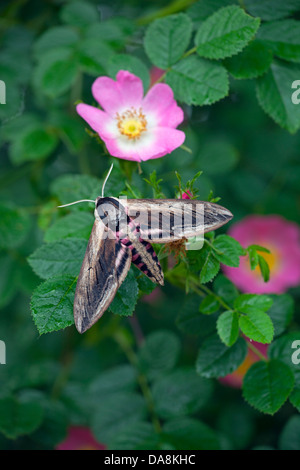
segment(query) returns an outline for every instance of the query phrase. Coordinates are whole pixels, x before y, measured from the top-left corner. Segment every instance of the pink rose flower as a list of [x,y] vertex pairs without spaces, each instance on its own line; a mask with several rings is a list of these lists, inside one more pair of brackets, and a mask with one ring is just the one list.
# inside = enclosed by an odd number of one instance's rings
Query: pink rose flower
[[[218,380],[225,385],[229,386],[233,388],[241,388],[243,381],[245,375],[249,368],[256,362],[260,361],[261,359],[255,352],[248,348],[248,353],[243,363],[232,373]],[[267,358],[267,351],[269,345],[258,343],[251,340],[251,344],[262,354]]]
[[240,266],[236,268],[225,266],[223,268],[225,274],[240,290],[244,292],[260,294],[265,293],[271,293],[278,294],[283,293],[289,288],[298,285],[300,281],[300,229],[297,224],[288,221],[282,217],[277,215],[263,216],[252,215],[245,218],[231,227],[228,233],[234,238],[240,242],[244,248],[252,244],[257,244],[269,249],[272,253],[259,252],[268,263],[270,268],[270,279],[266,284],[263,280],[258,267],[254,270],[250,270],[249,260],[245,257],[240,258]]
[[174,99],[173,92],[168,85],[160,83],[153,86],[143,98],[143,80],[127,71],[120,70],[116,77],[116,81],[108,77],[103,76],[96,79],[92,86],[92,94],[103,110],[83,103],[76,105],[77,112],[91,127],[100,137],[105,142],[108,152],[113,156],[123,159],[135,161],[144,161],[161,157],[171,152],[178,147],[182,145],[185,139],[185,133],[175,128],[185,119],[183,112]]
[[98,443],[93,436],[89,428],[85,427],[77,426],[71,426],[68,431],[68,434],[65,440],[56,446],[56,450],[104,450],[107,448],[102,444]]
[[182,199],[191,199],[193,196],[194,195],[190,192],[192,191],[186,190],[186,192],[183,192],[182,197]]

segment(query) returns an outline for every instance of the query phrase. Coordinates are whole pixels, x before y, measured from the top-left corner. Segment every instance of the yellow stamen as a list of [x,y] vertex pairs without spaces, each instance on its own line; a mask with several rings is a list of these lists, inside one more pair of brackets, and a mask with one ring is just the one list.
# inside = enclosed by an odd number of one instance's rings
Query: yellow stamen
[[136,139],[140,137],[141,133],[147,129],[147,122],[144,114],[143,113],[141,108],[137,111],[134,107],[121,114],[121,116],[118,112],[116,118],[118,122],[118,127],[121,134],[126,136],[130,139]]

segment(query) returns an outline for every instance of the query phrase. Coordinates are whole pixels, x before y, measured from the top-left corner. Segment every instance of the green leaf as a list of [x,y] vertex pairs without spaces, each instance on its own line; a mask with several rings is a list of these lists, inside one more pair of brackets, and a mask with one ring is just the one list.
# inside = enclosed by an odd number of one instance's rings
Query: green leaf
[[198,157],[199,161],[199,165],[204,172],[209,175],[214,175],[227,173],[235,167],[238,161],[238,156],[236,148],[224,139],[215,138],[213,141],[210,141],[203,145],[201,149]]
[[273,56],[271,48],[266,44],[261,41],[254,40],[239,54],[225,60],[224,64],[232,76],[236,79],[251,79],[256,78],[264,74],[269,68],[272,62]]
[[50,116],[49,120],[51,124],[55,127],[55,131],[59,136],[69,151],[71,153],[75,155],[81,150],[87,137],[87,135],[83,127],[81,122],[74,120],[74,117],[60,111],[53,111]]
[[147,422],[137,422],[132,424],[127,428],[116,434],[109,442],[108,446],[109,450],[159,450],[160,437],[155,431],[153,425]]
[[66,439],[69,422],[69,416],[64,406],[60,402],[48,399],[43,400],[43,405],[45,416],[42,424],[30,437],[30,438],[36,447],[46,450],[52,450],[60,443]]
[[73,28],[66,26],[56,26],[46,30],[37,40],[34,45],[34,52],[37,57],[41,57],[49,50],[58,48],[63,47],[68,47],[73,48],[79,40],[79,36],[77,32]]
[[269,315],[273,323],[274,327],[274,332],[275,336],[279,336],[283,333],[290,323],[293,317],[294,311],[294,300],[290,295],[286,294],[280,295],[274,295],[270,296],[273,302],[272,305],[268,311],[268,315]]
[[300,450],[300,416],[292,416],[284,427],[279,439],[279,450]]
[[80,46],[78,52],[78,57],[79,61],[80,69],[86,73],[93,76],[98,76],[101,74],[107,73],[110,58],[114,56],[114,51],[112,47],[108,44],[102,40],[96,40],[96,42],[94,38],[87,38],[80,41]]
[[201,59],[195,56],[191,56],[183,59],[173,66],[166,76],[166,82],[170,85],[174,92],[176,99],[190,105],[209,105],[223,98],[228,95],[229,87],[228,75],[226,70],[222,65]]
[[228,265],[226,266],[239,267],[239,262],[240,256],[244,255],[244,250],[238,241],[228,235],[222,234],[215,239],[213,243],[213,249],[214,247],[213,253],[215,257],[219,262]]
[[28,262],[36,274],[43,279],[47,279],[53,276],[61,274],[73,275],[74,277],[79,274],[84,255],[86,250],[87,244],[86,239],[68,238],[70,239],[61,240],[45,244],[36,249],[28,258]]
[[[97,196],[101,193],[101,183],[99,179],[93,176],[85,175],[68,174],[66,175],[62,175],[55,179],[51,186],[51,193],[57,197],[62,204],[66,204],[77,200],[86,199],[95,200]],[[69,207],[70,210],[75,211],[90,210],[91,205],[87,203],[80,204],[77,204]]]
[[35,127],[39,122],[39,117],[35,114],[28,112],[27,113],[17,116],[13,119],[7,122],[1,126],[1,139],[6,140],[12,143],[15,141],[16,135],[20,134],[27,128]]
[[17,285],[19,277],[19,267],[14,260],[9,254],[5,253],[0,253],[0,263],[1,267],[0,278],[0,306],[2,307],[8,304],[15,294],[17,290],[18,286]]
[[35,125],[37,126],[29,127],[21,132],[12,144],[10,150],[10,155],[11,159],[14,164],[20,164],[27,161],[32,161],[42,159],[50,155],[54,151],[57,146],[58,142],[57,136],[51,131],[46,128],[42,125]]
[[200,25],[195,38],[195,43],[197,47],[197,53],[201,56],[212,59],[224,59],[240,52],[249,42],[254,36],[260,25],[260,18],[254,18],[247,14],[239,6],[229,6],[221,9],[208,18]]
[[146,32],[144,40],[144,47],[149,58],[153,64],[162,69],[166,69],[177,62],[182,56],[189,44],[192,31],[192,23],[189,17],[185,13],[180,13],[175,15],[170,15],[164,18],[159,18],[151,23]]
[[264,413],[272,415],[278,411],[287,399],[293,388],[294,382],[293,374],[289,367],[281,361],[273,359],[267,362],[260,361],[251,366],[251,368],[246,373],[243,384],[243,394],[245,399],[255,408]]
[[162,419],[168,419],[185,415],[195,413],[205,405],[212,393],[212,387],[211,382],[198,376],[194,369],[178,369],[162,376],[153,384],[152,391],[155,410]]
[[257,250],[253,246],[249,246],[247,249],[247,250],[249,257],[250,266],[251,270],[254,270],[257,266],[259,261],[258,256]]
[[227,278],[224,275],[220,274],[215,280],[213,284],[213,289],[216,294],[217,295],[222,298],[225,302],[230,304],[234,302],[235,298],[237,297],[239,293],[235,285]]
[[220,264],[212,252],[210,252],[207,257],[200,274],[200,281],[203,285],[204,284],[211,281],[217,274],[218,273],[220,268]]
[[200,348],[196,363],[196,370],[198,374],[205,378],[218,377],[223,377],[231,373],[238,368],[238,367],[244,360],[247,354],[247,345],[243,338],[239,338],[233,346],[229,348],[222,342],[217,335],[213,335],[203,342]]
[[124,365],[120,365],[110,369],[104,371],[95,377],[89,385],[88,388],[88,394],[94,406],[99,403],[99,397],[108,396],[117,391],[132,391],[136,387],[137,381],[137,372],[135,368],[130,365],[126,364]]
[[198,420],[190,418],[177,418],[165,423],[163,427],[163,440],[173,446],[178,450],[218,450],[220,447],[218,438],[215,432],[205,424]]
[[115,314],[123,316],[129,316],[133,314],[137,302],[138,296],[138,285],[132,269],[128,273],[126,278],[118,290],[115,296],[113,301],[109,307],[110,311]]
[[95,43],[104,42],[104,41],[111,46],[118,50],[120,50],[125,47],[126,43],[135,30],[135,25],[133,21],[128,17],[121,16],[123,17],[112,17],[106,20],[102,21],[98,23],[90,24],[88,28],[86,28],[85,33],[85,38],[94,41]]
[[187,9],[187,13],[197,25],[201,23],[210,16],[222,7],[231,5],[235,4],[236,5],[238,4],[238,0],[199,0],[193,4]]
[[300,60],[300,47],[299,30],[300,22],[292,19],[285,19],[287,20],[276,21],[263,24],[258,33],[258,38],[264,42],[273,52],[277,56],[285,60],[299,62]]
[[20,208],[15,207],[12,203],[0,203],[0,217],[1,221],[0,228],[0,247],[3,248],[9,249],[17,247],[22,244],[27,236],[31,226],[31,220],[27,213]]
[[[298,341],[300,337],[300,331],[295,331],[284,335],[276,339],[271,344],[268,349],[268,356],[272,359],[278,359],[283,362],[290,367],[294,374],[295,380],[295,390],[300,391],[300,370],[298,362],[298,349],[300,348],[295,349],[292,347],[295,341]],[[296,356],[296,362],[294,359],[294,353]],[[294,398],[297,399],[296,395]]]
[[146,408],[144,400],[139,394],[132,392],[117,392],[116,392],[99,400],[98,406],[94,410],[91,425],[92,431],[96,439],[100,442],[106,444],[113,440],[114,437],[128,429],[131,424],[136,424],[142,420],[146,413]]
[[158,288],[159,289],[155,283],[154,283],[137,268],[134,266],[132,266],[133,270],[134,270],[140,293],[140,296],[147,295],[148,295],[156,289]]
[[300,76],[300,65],[285,62],[275,61],[271,66],[270,71],[262,77],[258,79],[257,86],[257,96],[259,103],[265,112],[279,125],[291,133],[295,133],[300,127],[300,106],[293,104],[291,99],[292,91],[291,86],[296,77]]
[[141,78],[143,82],[144,92],[148,90],[150,82],[149,72],[145,64],[138,58],[134,56],[126,54],[114,54],[110,59],[108,66],[108,73],[114,80],[119,70],[126,70]]
[[49,279],[37,287],[33,293],[31,301],[31,309],[34,321],[40,334],[46,333],[59,330],[71,325],[74,323],[73,314],[73,304],[77,278],[70,276],[65,276],[61,275]]
[[0,398],[0,430],[8,439],[15,439],[20,436],[32,433],[36,429],[40,426],[43,416],[43,412],[40,404],[33,402],[22,403],[22,402],[13,397]]
[[89,26],[93,23],[99,21],[100,17],[97,7],[88,2],[78,1],[73,1],[63,7],[60,13],[60,17],[63,22],[74,26],[81,27]]
[[38,64],[34,72],[34,84],[36,88],[44,93],[51,98],[58,97],[70,89],[76,78],[78,67],[77,61],[73,52],[67,47],[62,47],[58,49],[52,49],[43,55]]
[[264,257],[260,255],[258,255],[258,262],[261,274],[263,278],[264,282],[268,282],[270,278],[270,269],[268,264]]
[[238,316],[236,312],[232,311],[226,311],[219,316],[217,323],[217,329],[219,336],[221,340],[225,345],[229,347],[233,345],[237,341],[239,333],[239,325]]
[[247,311],[248,310],[244,310],[244,307],[251,307],[256,308],[259,310],[266,311],[270,309],[273,303],[273,301],[271,297],[266,295],[248,294],[241,294],[235,299],[234,304],[234,308],[242,312]]
[[46,242],[52,242],[67,238],[78,238],[89,239],[94,220],[93,215],[87,212],[73,212],[57,220],[45,233],[44,238]]
[[249,447],[252,442],[256,432],[255,420],[256,416],[251,408],[247,406],[239,400],[232,400],[223,407],[219,415],[217,427],[218,427],[218,432],[227,437],[230,442],[230,449],[241,450]]
[[298,0],[286,0],[283,2],[278,2],[278,0],[264,0],[263,2],[260,0],[244,0],[245,7],[250,14],[254,16],[259,16],[262,20],[270,21],[288,16],[300,9]]
[[220,306],[219,302],[215,297],[214,295],[207,295],[202,301],[200,305],[199,310],[200,312],[206,315],[209,315],[216,312],[219,308]]
[[270,318],[264,311],[260,310],[255,307],[243,307],[244,312],[248,314],[245,315],[241,315],[239,319],[239,324],[240,328],[245,335],[254,341],[259,342],[264,344],[268,344],[272,341],[274,334],[274,329],[273,324]]
[[293,390],[289,398],[290,403],[300,412],[300,386],[296,386]]
[[184,333],[190,335],[196,335],[202,337],[210,334],[215,331],[216,323],[215,315],[205,316],[199,313],[199,298],[196,294],[187,296],[183,305],[180,310],[179,314],[176,320],[177,327]]
[[214,255],[214,252],[209,247],[205,246],[201,249],[201,250],[199,254],[202,260],[202,267],[200,275],[200,281],[203,285],[204,284],[212,280],[218,273],[220,268],[220,264],[219,262]]
[[260,267],[260,271],[266,283],[269,279],[269,276],[270,272],[269,267],[264,257],[259,254],[259,252],[268,253],[271,251],[267,249],[258,245],[252,244],[254,245],[249,245],[246,250],[248,252],[251,270],[253,270],[258,266]]
[[178,337],[170,331],[159,330],[159,331],[154,332],[147,336],[144,343],[141,348],[138,355],[138,364],[141,371],[151,380],[162,376],[167,372],[173,369],[177,362],[180,351],[180,343]]

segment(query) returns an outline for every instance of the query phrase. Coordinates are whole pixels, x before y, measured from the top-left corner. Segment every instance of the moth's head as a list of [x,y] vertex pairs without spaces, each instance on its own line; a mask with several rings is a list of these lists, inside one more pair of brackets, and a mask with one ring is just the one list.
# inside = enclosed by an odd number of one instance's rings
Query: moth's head
[[105,226],[115,232],[119,231],[120,226],[124,223],[126,223],[127,215],[124,208],[118,199],[110,197],[98,197],[95,202],[95,217],[100,219]]

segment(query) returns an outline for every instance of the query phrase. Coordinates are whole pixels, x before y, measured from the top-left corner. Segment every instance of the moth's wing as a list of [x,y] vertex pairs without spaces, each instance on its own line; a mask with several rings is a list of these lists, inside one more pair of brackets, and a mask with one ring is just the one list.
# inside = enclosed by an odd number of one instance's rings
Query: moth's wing
[[215,230],[230,221],[233,216],[229,210],[217,204],[195,200],[167,199],[129,199],[123,202],[129,216],[139,228],[141,238],[146,241],[150,241],[154,243],[165,243],[184,238],[190,238],[195,236],[199,236],[207,232]]
[[76,327],[79,332],[83,333],[93,325],[104,313],[111,303],[120,285],[125,278],[131,263],[131,252],[125,247],[119,247],[115,240],[105,236],[105,227],[103,223],[96,219],[94,223],[78,279],[75,293],[74,304],[74,318]]
[[128,239],[122,242],[126,244],[126,247],[130,247],[130,250],[132,254],[132,263],[142,272],[153,282],[164,286],[164,276],[161,267],[154,249],[150,243],[139,238],[132,238],[132,240]]

